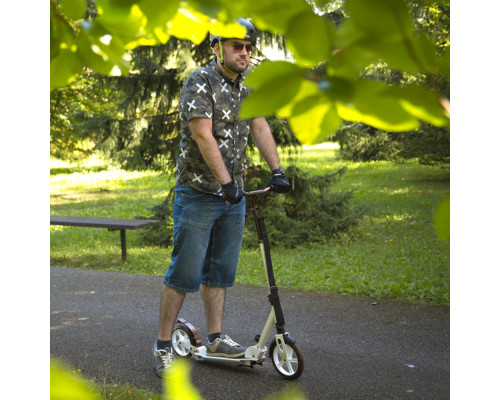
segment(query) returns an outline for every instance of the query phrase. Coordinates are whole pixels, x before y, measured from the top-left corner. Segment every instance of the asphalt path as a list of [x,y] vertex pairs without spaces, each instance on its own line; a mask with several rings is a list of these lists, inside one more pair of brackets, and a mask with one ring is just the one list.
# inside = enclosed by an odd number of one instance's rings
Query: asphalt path
[[[281,288],[279,292],[287,329],[296,340],[305,360],[305,368],[301,377],[293,382],[284,380],[275,370],[269,358],[263,365],[252,368],[192,361],[191,380],[205,399],[260,399],[294,385],[299,386],[308,399],[448,399],[450,395],[450,306],[433,305],[353,296],[328,295]],[[50,346],[51,356],[65,361],[88,378],[100,381],[129,383],[133,386],[161,393],[162,382],[153,371],[152,345],[157,335],[160,291],[163,277],[51,267],[50,274],[51,331]],[[243,345],[253,344],[253,338],[262,328],[270,311],[265,288],[239,285],[228,289],[223,331]],[[200,293],[187,294],[180,316],[196,326],[203,341],[206,337],[204,313]]]

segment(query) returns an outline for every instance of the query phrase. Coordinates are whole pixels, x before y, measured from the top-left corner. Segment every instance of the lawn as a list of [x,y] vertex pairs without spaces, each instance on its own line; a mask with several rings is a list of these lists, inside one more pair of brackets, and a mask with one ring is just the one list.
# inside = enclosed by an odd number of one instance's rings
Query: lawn
[[[352,204],[367,206],[369,211],[360,224],[347,233],[320,243],[301,243],[294,249],[274,249],[272,254],[278,286],[351,295],[367,295],[376,298],[394,298],[442,304],[450,304],[450,244],[437,238],[432,221],[436,207],[449,190],[449,168],[440,166],[424,166],[413,160],[399,163],[383,161],[373,162],[346,162],[338,159],[338,150],[331,144],[303,148],[295,160],[282,157],[285,167],[292,163],[312,174],[325,174],[346,166],[347,172],[333,190],[356,190]],[[150,215],[149,208],[162,202],[174,184],[174,179],[170,175],[153,171],[122,171],[97,160],[83,165],[73,165],[52,159],[51,166],[51,214],[119,218],[131,218]],[[171,249],[142,245],[139,231],[127,231],[128,262],[122,265],[121,260],[119,233],[103,229],[50,226],[51,265],[78,268],[95,269],[164,276],[169,263]],[[265,285],[265,279],[260,264],[260,254],[257,248],[243,248],[236,283]]]

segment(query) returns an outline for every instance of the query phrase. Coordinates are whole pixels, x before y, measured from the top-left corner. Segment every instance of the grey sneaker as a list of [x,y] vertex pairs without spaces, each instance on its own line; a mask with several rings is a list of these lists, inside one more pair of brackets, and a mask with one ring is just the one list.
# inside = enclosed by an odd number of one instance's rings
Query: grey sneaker
[[158,349],[155,341],[153,348],[153,354],[155,362],[155,368],[156,374],[160,377],[162,377],[166,370],[174,365],[175,359],[172,349]]
[[229,336],[226,335],[222,338],[218,338],[212,343],[207,342],[207,355],[221,357],[236,358],[241,357],[244,355],[247,348],[238,344],[232,340]]

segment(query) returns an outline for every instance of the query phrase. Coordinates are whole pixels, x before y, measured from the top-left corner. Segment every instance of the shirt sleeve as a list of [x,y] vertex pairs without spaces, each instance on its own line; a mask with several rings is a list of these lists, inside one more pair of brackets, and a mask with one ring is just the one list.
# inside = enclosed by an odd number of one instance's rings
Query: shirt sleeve
[[181,117],[187,121],[189,121],[194,118],[212,118],[213,112],[213,94],[208,80],[203,72],[203,68],[193,72],[187,79],[181,92],[179,106],[182,113]]

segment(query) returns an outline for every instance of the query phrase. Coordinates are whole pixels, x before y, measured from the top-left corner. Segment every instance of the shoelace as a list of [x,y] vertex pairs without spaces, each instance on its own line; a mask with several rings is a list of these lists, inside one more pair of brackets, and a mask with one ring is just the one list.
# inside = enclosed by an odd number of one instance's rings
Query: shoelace
[[175,362],[175,358],[171,352],[164,350],[157,350],[157,352],[161,360],[163,365],[166,366],[173,364]]
[[236,347],[240,346],[239,344],[234,341],[228,336],[226,335],[222,342],[227,344],[232,347]]

